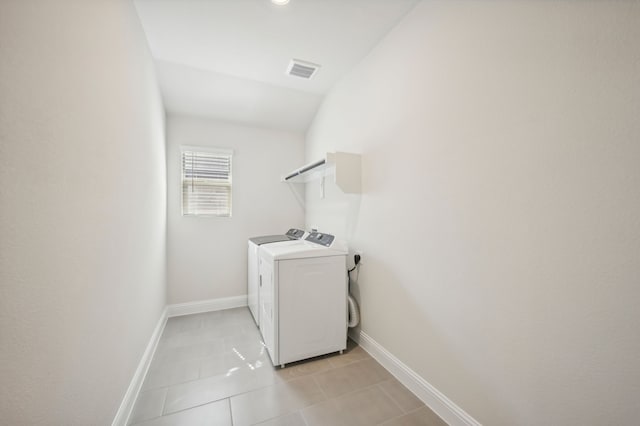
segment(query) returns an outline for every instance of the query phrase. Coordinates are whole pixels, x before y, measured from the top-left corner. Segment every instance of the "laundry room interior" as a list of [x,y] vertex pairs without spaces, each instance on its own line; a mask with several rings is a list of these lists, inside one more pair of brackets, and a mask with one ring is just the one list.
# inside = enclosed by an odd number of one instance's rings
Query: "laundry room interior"
[[268,425],[272,426],[359,425],[633,425],[640,419],[640,279],[640,2],[631,0],[60,0],[0,1],[0,423],[10,425]]

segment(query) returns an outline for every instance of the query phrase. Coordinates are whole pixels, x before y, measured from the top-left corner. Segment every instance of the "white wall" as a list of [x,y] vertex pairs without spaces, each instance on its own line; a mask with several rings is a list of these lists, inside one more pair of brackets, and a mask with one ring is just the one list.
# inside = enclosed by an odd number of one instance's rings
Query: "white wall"
[[362,329],[479,421],[487,425],[625,425],[638,423],[640,370],[640,310],[640,260],[640,2],[517,1],[424,1],[346,78],[326,98],[307,136],[307,161],[320,157],[327,149],[363,153],[363,196],[345,196],[332,187],[321,201],[315,188],[307,188],[307,224],[348,238],[352,247],[365,252],[356,291],[362,304]]
[[107,425],[112,421],[165,304],[165,217],[166,183],[163,112],[150,55],[133,6],[127,1],[2,1],[0,9],[0,239],[0,423],[10,425]]
[[[304,161],[304,138],[302,134],[243,126],[219,121],[170,115],[167,121],[168,237],[168,300],[170,304],[246,295],[247,291],[247,239],[253,236],[285,233],[288,228],[295,227],[301,228],[304,223],[304,188],[291,188],[286,184],[280,182],[281,175],[302,165]],[[229,148],[234,150],[232,171],[233,191],[233,216],[229,218],[181,216],[180,145]]]

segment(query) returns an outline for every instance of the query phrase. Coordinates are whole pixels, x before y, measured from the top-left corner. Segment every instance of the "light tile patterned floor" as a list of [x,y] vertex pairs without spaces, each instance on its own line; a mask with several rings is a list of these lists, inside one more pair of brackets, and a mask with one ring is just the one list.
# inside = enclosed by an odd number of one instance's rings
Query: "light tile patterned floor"
[[396,426],[441,426],[446,424],[365,352],[351,341],[345,354],[334,354],[292,364],[283,369],[273,367],[262,343],[259,332],[247,308],[239,308],[222,311],[173,318],[169,319],[132,414],[129,424],[155,426],[233,425],[238,426],[259,425],[278,426],[344,426],[373,425]]

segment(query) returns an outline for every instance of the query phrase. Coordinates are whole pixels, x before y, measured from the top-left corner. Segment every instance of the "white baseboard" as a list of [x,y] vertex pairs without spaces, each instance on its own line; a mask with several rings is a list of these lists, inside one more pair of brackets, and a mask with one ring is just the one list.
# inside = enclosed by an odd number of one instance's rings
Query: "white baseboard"
[[482,425],[415,372],[403,363],[372,338],[362,331],[358,333],[353,330],[349,330],[349,336],[404,385],[437,414],[450,426],[480,426]]
[[247,306],[247,295],[238,296],[214,299],[168,305],[167,310],[168,317],[172,317],[221,310]]
[[140,391],[148,370],[152,359],[165,326],[167,319],[167,308],[165,307],[142,357],[132,379],[119,408],[113,421],[112,426],[126,426],[133,409],[136,400]]

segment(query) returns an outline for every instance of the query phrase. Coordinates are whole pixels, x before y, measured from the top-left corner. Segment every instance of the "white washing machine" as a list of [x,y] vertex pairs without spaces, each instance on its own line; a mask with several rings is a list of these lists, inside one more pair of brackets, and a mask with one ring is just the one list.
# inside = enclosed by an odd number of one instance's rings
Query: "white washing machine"
[[347,251],[346,244],[336,240],[332,235],[312,232],[304,239],[297,242],[265,245],[259,250],[260,266],[259,290],[260,294],[259,300],[260,329],[273,364],[283,366],[288,363],[346,349],[347,335],[347,299],[348,285],[346,261]]
[[298,240],[302,238],[306,235],[305,231],[293,228],[282,235],[272,235],[255,237],[248,239],[248,283],[247,287],[248,306],[257,326],[259,326],[259,261],[258,252],[261,245],[292,241]]

